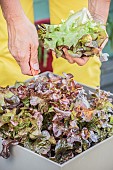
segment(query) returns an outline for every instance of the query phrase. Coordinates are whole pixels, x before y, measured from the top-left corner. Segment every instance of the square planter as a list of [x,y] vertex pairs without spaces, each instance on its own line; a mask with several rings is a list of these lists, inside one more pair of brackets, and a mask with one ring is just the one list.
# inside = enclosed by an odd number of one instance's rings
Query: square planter
[[[11,149],[11,154],[10,158],[6,159],[0,157],[0,170],[113,170],[113,137],[111,137],[85,151],[74,158],[61,165],[39,155],[27,149],[17,145],[18,146],[13,146]],[[1,151],[2,144],[2,140],[0,137],[0,149]]]
[[[80,154],[75,157],[72,159],[61,165],[35,153],[34,152],[22,147],[18,145],[17,146],[13,146],[9,149],[11,149],[11,154],[10,158],[6,159],[0,157],[0,170],[113,170],[113,136],[99,143]],[[93,91],[96,89],[92,89],[86,86],[84,86],[84,87],[87,93],[89,90]],[[0,137],[0,152],[2,149],[2,140]],[[47,74],[48,72],[44,73],[42,74]]]

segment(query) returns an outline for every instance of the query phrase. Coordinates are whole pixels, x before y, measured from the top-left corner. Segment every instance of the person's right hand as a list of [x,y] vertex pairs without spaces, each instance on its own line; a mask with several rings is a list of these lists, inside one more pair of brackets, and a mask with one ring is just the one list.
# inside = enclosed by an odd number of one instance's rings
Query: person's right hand
[[18,18],[11,20],[7,23],[8,33],[8,43],[9,51],[10,51],[12,55],[20,66],[21,68],[22,73],[28,75],[35,75],[39,73],[39,66],[37,53],[38,47],[38,35],[35,26],[30,22],[26,16],[20,18]]

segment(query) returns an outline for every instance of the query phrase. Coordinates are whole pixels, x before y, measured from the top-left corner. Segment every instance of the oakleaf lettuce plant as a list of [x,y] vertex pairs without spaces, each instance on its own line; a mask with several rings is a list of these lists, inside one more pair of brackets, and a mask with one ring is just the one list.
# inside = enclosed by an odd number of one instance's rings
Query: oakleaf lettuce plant
[[33,151],[38,154],[42,155],[52,160],[61,164],[65,162],[86,150],[96,144],[113,135],[113,109],[112,100],[109,92],[102,91],[98,89],[93,93],[93,92],[86,93],[82,85],[73,80],[73,74],[64,74],[63,78],[58,76],[51,73],[46,74],[48,75],[42,75],[38,76],[38,79],[23,83],[17,83],[12,87],[0,88],[0,135],[4,140],[2,144],[3,145],[3,149],[0,155],[5,158],[8,158],[10,155],[9,147],[12,145],[19,144],[24,147]]

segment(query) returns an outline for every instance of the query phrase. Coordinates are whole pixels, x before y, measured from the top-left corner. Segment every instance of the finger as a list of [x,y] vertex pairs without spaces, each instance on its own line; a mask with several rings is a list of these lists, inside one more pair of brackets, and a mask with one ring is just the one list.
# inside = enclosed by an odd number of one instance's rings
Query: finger
[[108,36],[101,45],[100,49],[102,50],[104,48],[108,41]]
[[67,59],[69,63],[73,64],[74,62],[72,56],[71,57],[68,53],[68,50],[65,48],[63,48],[64,56],[65,54],[65,59]]
[[88,62],[89,58],[90,57],[83,57],[79,58],[73,58],[74,62],[76,62],[79,66],[83,66],[84,65]]
[[35,70],[31,68],[31,72],[33,76],[38,75],[40,72],[40,70]]
[[23,60],[25,61],[20,61],[19,64],[21,68],[22,73],[26,75],[32,75],[29,64],[29,61]]
[[52,50],[52,56],[56,56],[56,52]]
[[67,59],[69,63],[72,63],[70,64],[76,63],[80,66],[82,66],[86,64],[89,59],[89,57],[85,57],[77,58],[72,57],[69,53],[68,55],[68,51],[65,47],[63,50],[66,58]]
[[21,49],[21,51],[19,51],[17,56],[16,59],[21,68],[22,73],[26,75],[32,75],[31,72],[29,63],[30,59],[30,51],[29,47],[25,48],[23,49],[25,50]]
[[39,69],[38,56],[38,51],[37,47],[38,49],[37,45],[31,45],[30,58],[30,65],[31,69],[30,67],[32,74],[33,75],[39,74],[40,70]]

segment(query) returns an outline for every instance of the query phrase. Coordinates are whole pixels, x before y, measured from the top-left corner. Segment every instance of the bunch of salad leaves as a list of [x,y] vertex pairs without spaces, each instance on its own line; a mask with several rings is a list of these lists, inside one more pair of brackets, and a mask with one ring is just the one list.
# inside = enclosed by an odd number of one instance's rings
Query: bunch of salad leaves
[[102,91],[98,89],[93,93],[93,92],[86,93],[82,85],[73,80],[73,74],[64,74],[63,78],[52,73],[48,73],[47,75],[39,75],[38,79],[23,83],[17,83],[12,87],[0,88],[0,136],[4,139],[3,144],[3,149],[0,155],[1,156],[7,159],[10,155],[10,145],[19,144],[24,147],[33,151],[43,156],[61,164],[65,162],[86,150],[96,144],[113,135],[113,109],[112,100],[109,92]]
[[[89,9],[83,8],[82,10],[71,15],[68,19],[57,25],[55,25],[43,24],[38,26],[39,28],[38,32],[39,36],[39,41],[40,39],[41,44],[43,44],[46,49],[50,49],[56,52],[56,57],[61,57],[63,54],[63,49],[64,47],[68,49],[68,53],[72,56],[74,57],[78,57],[87,56],[87,57],[94,56],[98,56],[102,55],[100,52],[100,48],[101,46],[107,38],[108,37],[105,27],[102,23],[94,21],[91,15],[88,10]],[[106,57],[109,55],[105,53]]]

